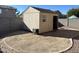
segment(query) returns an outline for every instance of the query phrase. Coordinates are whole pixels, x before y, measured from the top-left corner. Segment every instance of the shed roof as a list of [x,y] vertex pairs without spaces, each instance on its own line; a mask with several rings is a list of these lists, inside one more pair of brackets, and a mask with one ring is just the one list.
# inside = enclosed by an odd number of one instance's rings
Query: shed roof
[[[49,13],[53,13],[58,14],[56,12],[48,9],[45,9],[36,7],[30,6],[31,7],[41,12]],[[23,11],[20,15],[21,15],[26,11],[28,11],[26,10],[30,8],[28,7],[27,9]]]
[[47,9],[40,8],[36,7],[31,7],[41,12],[50,13],[56,13],[54,11]]
[[11,9],[16,9],[16,8],[9,6],[4,5],[0,5],[0,8]]

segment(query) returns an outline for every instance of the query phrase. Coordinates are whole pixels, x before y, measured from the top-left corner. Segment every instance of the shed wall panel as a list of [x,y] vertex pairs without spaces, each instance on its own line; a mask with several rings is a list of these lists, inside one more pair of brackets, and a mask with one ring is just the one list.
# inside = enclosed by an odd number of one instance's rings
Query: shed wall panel
[[25,13],[23,17],[23,20],[26,26],[25,29],[28,28],[28,30],[34,31],[32,30],[35,29],[39,29],[39,13]]
[[[46,32],[53,31],[53,16],[57,16],[57,15],[50,13],[40,13],[40,33]],[[46,18],[46,22],[41,21],[44,19],[42,19],[42,15],[46,15],[47,19]]]
[[41,12],[31,7],[28,8],[30,9],[27,9],[24,13],[24,14],[27,13],[34,13],[32,12],[37,13]]

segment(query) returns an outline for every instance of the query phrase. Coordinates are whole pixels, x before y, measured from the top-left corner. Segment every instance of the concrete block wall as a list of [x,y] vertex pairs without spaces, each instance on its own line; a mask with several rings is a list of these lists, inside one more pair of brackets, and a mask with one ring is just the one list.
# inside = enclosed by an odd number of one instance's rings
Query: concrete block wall
[[12,18],[8,17],[3,17],[5,18],[1,17],[0,18],[0,35],[10,32],[16,31],[21,29],[22,25],[22,23],[21,19],[20,19],[16,17],[10,17]]

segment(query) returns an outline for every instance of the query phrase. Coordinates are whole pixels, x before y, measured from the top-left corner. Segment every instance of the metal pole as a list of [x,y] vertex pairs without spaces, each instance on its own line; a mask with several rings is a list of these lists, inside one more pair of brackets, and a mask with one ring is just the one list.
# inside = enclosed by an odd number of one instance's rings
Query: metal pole
[[69,26],[69,19],[67,14],[67,26]]

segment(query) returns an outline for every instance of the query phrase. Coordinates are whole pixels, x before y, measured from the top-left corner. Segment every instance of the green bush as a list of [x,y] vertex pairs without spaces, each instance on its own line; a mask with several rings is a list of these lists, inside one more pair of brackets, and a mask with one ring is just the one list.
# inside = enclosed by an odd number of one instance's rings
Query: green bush
[[79,9],[71,9],[67,12],[68,16],[68,17],[74,15],[78,17],[79,17]]

